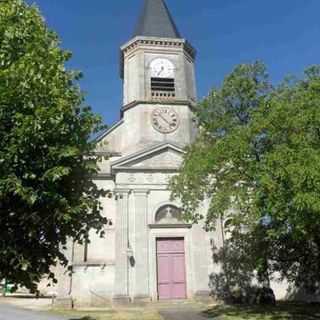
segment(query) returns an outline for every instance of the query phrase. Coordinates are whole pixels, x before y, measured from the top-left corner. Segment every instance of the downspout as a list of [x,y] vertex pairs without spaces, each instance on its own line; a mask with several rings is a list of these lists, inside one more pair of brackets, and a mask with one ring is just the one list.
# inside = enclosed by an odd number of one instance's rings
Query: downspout
[[223,249],[225,248],[225,237],[224,226],[224,222],[222,214],[220,217],[221,233],[222,237],[222,241]]
[[128,194],[127,201],[127,205],[126,203],[127,208],[126,212],[127,216],[127,237],[128,241],[127,246],[127,261],[128,259],[127,266],[127,293],[130,300],[130,267],[129,252],[130,248],[131,250],[130,240],[130,236],[129,227],[130,223],[129,218],[129,213],[130,195],[130,191]]
[[69,285],[69,290],[68,295],[70,296],[72,295],[73,279],[73,270],[74,258],[75,242],[75,241],[72,242],[71,259],[71,268],[70,272],[71,270]]

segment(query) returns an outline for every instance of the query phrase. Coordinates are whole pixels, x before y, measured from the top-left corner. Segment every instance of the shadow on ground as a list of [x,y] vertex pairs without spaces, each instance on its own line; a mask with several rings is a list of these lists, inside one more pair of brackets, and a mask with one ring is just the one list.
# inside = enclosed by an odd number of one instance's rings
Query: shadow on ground
[[81,318],[73,318],[68,320],[97,320],[95,318],[89,317],[83,317]]
[[97,320],[95,318],[89,317],[83,317],[81,318],[73,318],[68,320]]
[[223,319],[232,320],[244,320],[242,319],[251,320],[316,320],[320,319],[320,304],[305,304],[283,303],[279,303],[278,305],[273,307],[271,306],[217,306],[204,312],[203,315],[207,318],[214,320],[214,319],[225,320]]
[[117,316],[117,312],[113,310],[102,310],[104,311],[88,312],[76,311],[64,314],[63,315],[63,316],[67,317],[68,320],[112,320],[117,319],[116,316]]

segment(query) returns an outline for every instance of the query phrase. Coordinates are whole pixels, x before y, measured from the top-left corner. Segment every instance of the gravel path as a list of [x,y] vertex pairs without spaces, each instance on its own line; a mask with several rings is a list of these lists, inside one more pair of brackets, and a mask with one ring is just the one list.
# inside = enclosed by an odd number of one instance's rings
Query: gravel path
[[69,320],[63,317],[55,316],[48,314],[44,312],[40,312],[32,311],[24,309],[7,304],[0,302],[0,320]]

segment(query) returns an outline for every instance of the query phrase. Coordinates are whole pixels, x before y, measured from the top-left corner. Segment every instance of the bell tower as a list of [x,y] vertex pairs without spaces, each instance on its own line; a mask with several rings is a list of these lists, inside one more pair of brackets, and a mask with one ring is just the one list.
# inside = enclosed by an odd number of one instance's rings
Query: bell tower
[[[132,145],[148,145],[165,141],[170,141],[181,145],[185,145],[191,142],[195,133],[194,127],[192,123],[192,106],[196,104],[195,61],[196,51],[187,40],[181,37],[167,6],[164,0],[145,0],[142,12],[131,40],[121,47],[121,61],[120,68],[123,81],[123,99],[122,116],[127,122],[138,121],[140,125],[140,130],[130,129],[137,133],[134,138],[128,137]],[[135,115],[131,115],[134,111]]]

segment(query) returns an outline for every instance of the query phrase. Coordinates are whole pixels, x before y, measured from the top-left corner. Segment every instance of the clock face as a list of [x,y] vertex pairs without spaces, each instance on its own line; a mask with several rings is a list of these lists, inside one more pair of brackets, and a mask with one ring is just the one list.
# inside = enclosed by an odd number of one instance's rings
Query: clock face
[[158,58],[158,59],[153,60],[150,65],[151,71],[151,77],[160,78],[174,78],[174,66],[172,62],[167,59],[162,58]]
[[154,128],[158,131],[165,134],[174,132],[179,126],[179,118],[176,112],[172,109],[167,107],[162,107],[164,108],[158,108],[152,112],[152,123]]

